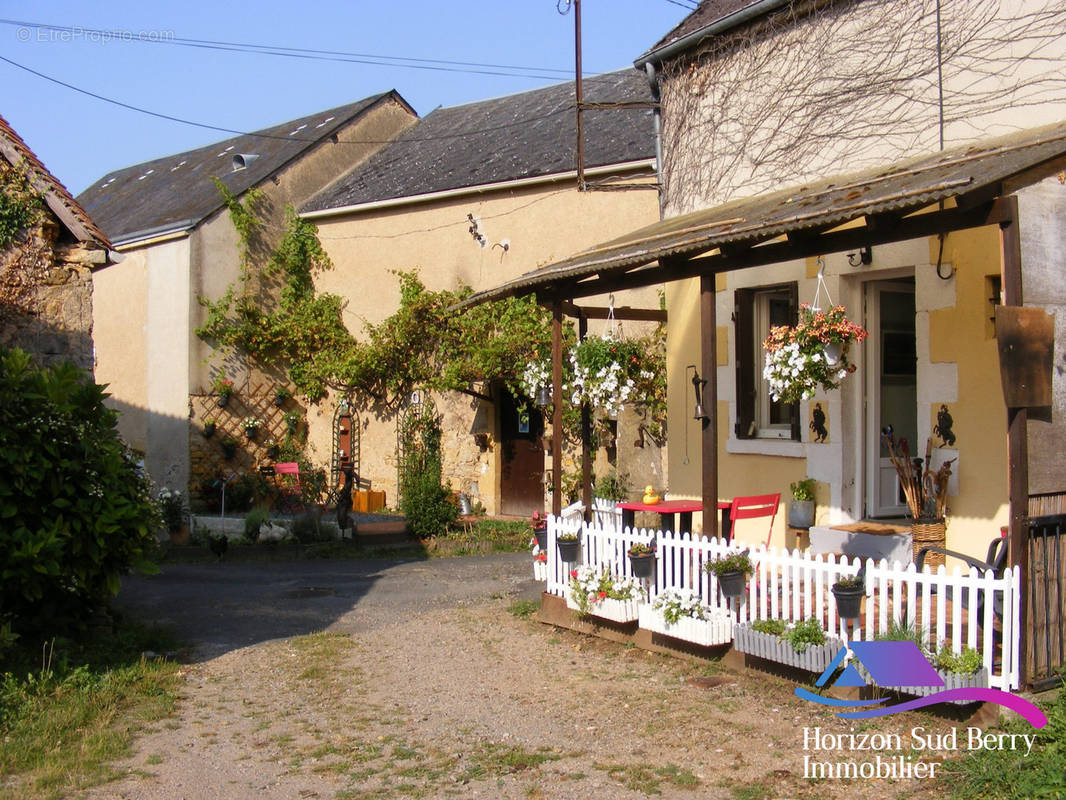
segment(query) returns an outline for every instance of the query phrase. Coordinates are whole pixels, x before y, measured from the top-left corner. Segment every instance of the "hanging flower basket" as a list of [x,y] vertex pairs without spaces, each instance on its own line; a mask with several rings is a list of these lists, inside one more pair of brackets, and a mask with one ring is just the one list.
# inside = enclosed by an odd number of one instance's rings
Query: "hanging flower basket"
[[560,559],[568,564],[577,561],[578,556],[579,539],[576,535],[572,538],[566,537],[561,535],[556,539],[557,547]]
[[763,375],[768,382],[773,400],[792,403],[812,398],[816,390],[832,390],[838,388],[845,377],[856,369],[855,365],[847,360],[849,347],[864,340],[868,335],[866,330],[848,320],[843,306],[834,306],[824,313],[804,303],[801,308],[797,326],[774,326],[763,344],[766,353]]

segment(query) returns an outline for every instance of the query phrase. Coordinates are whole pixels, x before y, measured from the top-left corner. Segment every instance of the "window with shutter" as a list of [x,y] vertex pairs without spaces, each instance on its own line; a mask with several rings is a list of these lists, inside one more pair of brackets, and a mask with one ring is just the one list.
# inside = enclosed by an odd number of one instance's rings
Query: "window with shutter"
[[800,440],[799,411],[798,404],[772,401],[767,383],[762,376],[764,357],[762,343],[773,325],[795,325],[798,314],[798,285],[794,283],[735,290],[736,397],[737,417],[735,436],[742,439],[760,438]]

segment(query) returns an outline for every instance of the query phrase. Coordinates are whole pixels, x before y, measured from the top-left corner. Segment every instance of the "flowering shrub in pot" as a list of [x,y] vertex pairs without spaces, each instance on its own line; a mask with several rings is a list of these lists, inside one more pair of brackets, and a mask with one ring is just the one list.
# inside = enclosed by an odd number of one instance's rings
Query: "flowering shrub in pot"
[[581,566],[571,571],[570,591],[567,597],[567,606],[576,610],[582,615],[594,615],[620,622],[636,621],[638,614],[638,606],[641,600],[641,588],[634,578],[625,578],[613,575],[606,567]]
[[856,368],[847,358],[849,347],[864,340],[868,335],[865,329],[849,321],[843,306],[835,306],[824,312],[813,309],[804,303],[800,309],[797,326],[774,326],[762,346],[766,352],[763,376],[767,380],[774,401],[795,402],[812,398],[817,389],[830,390],[838,388],[842,380]]

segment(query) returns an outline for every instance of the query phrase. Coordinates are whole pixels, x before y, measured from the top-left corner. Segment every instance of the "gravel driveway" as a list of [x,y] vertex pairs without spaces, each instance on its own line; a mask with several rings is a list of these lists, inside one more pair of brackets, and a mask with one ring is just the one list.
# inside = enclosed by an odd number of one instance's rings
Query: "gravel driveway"
[[[717,662],[688,662],[560,630],[506,612],[517,597],[540,597],[526,554],[424,560],[304,561],[282,564],[229,564],[165,567],[162,576],[132,579],[123,588],[118,605],[133,616],[170,623],[195,647],[177,715],[138,738],[126,778],[90,791],[89,798],[186,799],[249,798],[636,798],[659,795],[670,798],[915,797],[932,788],[915,782],[810,781],[803,777],[803,728],[844,733],[853,727],[794,697],[788,680],[751,671],[731,672]],[[907,731],[916,723],[937,731],[949,725],[933,718],[901,715],[866,730]]]

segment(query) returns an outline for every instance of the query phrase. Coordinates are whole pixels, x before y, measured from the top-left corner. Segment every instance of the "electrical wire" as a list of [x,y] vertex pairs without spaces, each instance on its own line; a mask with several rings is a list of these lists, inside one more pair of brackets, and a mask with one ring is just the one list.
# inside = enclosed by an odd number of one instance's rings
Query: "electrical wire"
[[[309,138],[244,131],[192,120],[148,109],[96,93],[44,73],[0,55],[0,61],[27,72],[52,83],[103,102],[160,119],[237,136],[309,143],[318,142],[319,138]],[[395,144],[456,139],[472,135],[504,130],[574,112],[575,103],[568,103],[554,111],[514,120],[498,125],[427,137],[404,137],[400,139],[373,140],[369,139],[349,140],[340,140],[338,144]]]
[[677,0],[667,0],[665,1],[679,7],[684,8],[690,11],[697,10],[698,6],[697,4],[691,4]]
[[509,77],[531,78],[555,80],[570,74],[568,70],[555,68],[443,60],[337,51],[177,37],[144,38],[132,36],[129,32],[81,27],[65,26],[0,18],[0,24],[58,32],[73,35],[88,35],[123,42],[138,42],[148,44],[167,44],[183,47],[323,61],[397,67]]

